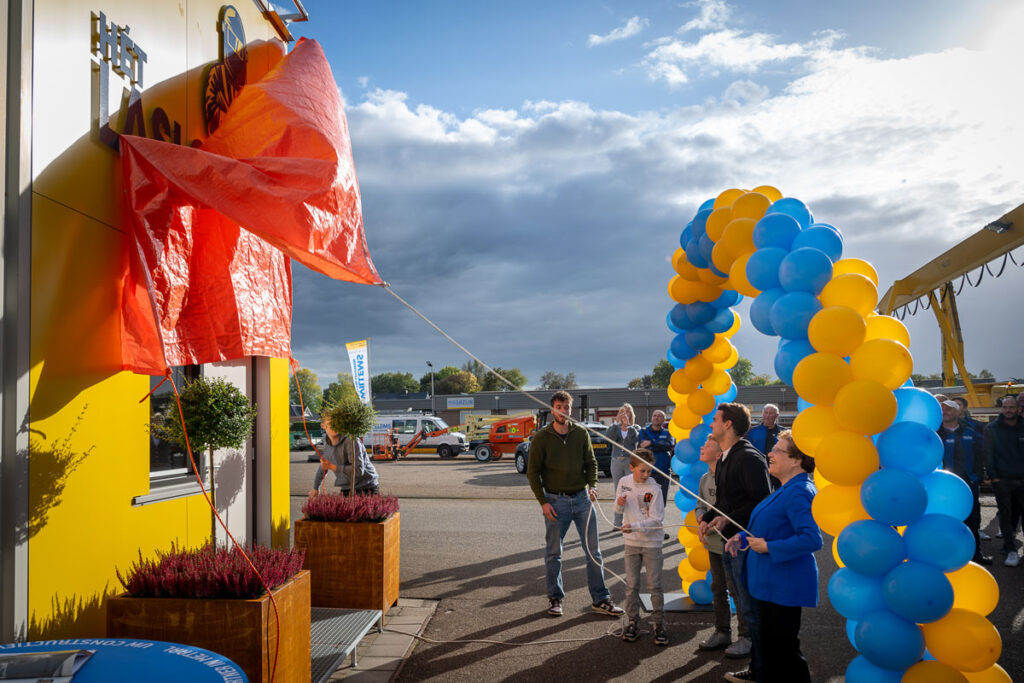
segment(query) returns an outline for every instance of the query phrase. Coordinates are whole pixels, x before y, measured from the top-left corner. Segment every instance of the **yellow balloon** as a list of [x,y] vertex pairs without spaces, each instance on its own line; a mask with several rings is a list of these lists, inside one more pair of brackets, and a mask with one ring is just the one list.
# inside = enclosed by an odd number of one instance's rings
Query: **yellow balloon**
[[817,471],[821,471],[825,477],[836,484],[846,486],[858,486],[871,474],[879,469],[879,456],[876,448],[870,439],[862,435],[846,431],[838,431],[824,437],[813,454]]
[[866,324],[864,318],[855,310],[846,306],[829,306],[818,311],[812,318],[808,326],[808,337],[811,344],[817,351],[831,353],[841,357],[847,357],[862,344],[865,338]]
[[671,385],[666,389],[669,401],[673,404],[685,403],[686,399],[686,395],[676,391]]
[[952,608],[948,614],[937,621],[921,625],[927,647],[935,659],[962,672],[981,672],[995,664],[1001,655],[1002,645],[998,631],[984,616],[961,608]]
[[753,233],[756,221],[750,218],[734,218],[725,228],[720,242],[735,257],[753,253],[756,248],[753,241]]
[[687,360],[683,370],[687,377],[697,382],[701,382],[710,377],[714,368],[712,363],[700,355],[698,355]]
[[698,389],[690,394],[687,401],[687,405],[690,411],[698,415],[704,416],[711,412],[715,407],[715,396],[703,389]]
[[965,677],[972,683],[1012,683],[1012,680],[1008,673],[999,664],[995,664],[991,667],[981,672],[965,672]]
[[800,397],[814,405],[831,405],[838,391],[853,379],[851,368],[841,357],[830,353],[818,353],[809,354],[799,362],[793,372],[793,386]]
[[698,521],[696,517],[696,510],[689,510],[684,517],[684,524],[693,529],[698,525]]
[[[704,283],[712,285],[719,286],[726,282],[728,278],[727,277],[719,276],[709,269],[699,269],[699,279]],[[722,293],[719,289],[715,294],[714,298],[707,300],[711,301]]]
[[677,534],[679,543],[685,548],[692,547],[700,543],[698,535],[691,529],[682,526]]
[[701,417],[695,414],[687,408],[687,404],[679,404],[675,409],[672,416],[671,422],[681,429],[691,429],[701,422]]
[[736,258],[729,271],[729,286],[737,292],[745,296],[756,297],[761,291],[752,286],[746,276],[746,268],[748,260],[752,254],[746,254]]
[[967,679],[961,672],[935,660],[923,660],[906,670],[900,683],[967,683]]
[[953,607],[965,609],[986,616],[994,610],[998,603],[1000,593],[998,584],[992,575],[982,565],[971,562],[958,570],[946,574],[951,584],[954,592]]
[[891,339],[900,343],[909,348],[910,344],[910,335],[905,325],[897,319],[891,316],[878,314],[870,315],[866,318],[866,328],[865,341],[876,339]]
[[767,197],[772,202],[777,201],[783,197],[783,195],[781,191],[774,187],[769,185],[763,185],[754,188],[752,192],[760,193]]
[[732,207],[731,213],[732,218],[749,218],[756,221],[763,217],[768,208],[773,201],[766,196],[758,192],[749,192],[736,199]]
[[689,394],[698,388],[699,383],[693,380],[681,369],[676,369],[670,377],[670,387],[680,394]]
[[730,272],[736,257],[727,249],[723,243],[719,242],[712,248],[711,260],[715,267],[720,271],[726,273]]
[[710,570],[710,562],[708,550],[702,546],[698,546],[687,550],[690,563],[693,568],[704,573]]
[[841,429],[833,410],[830,406],[815,406],[807,408],[800,412],[793,421],[792,432],[794,441],[800,450],[808,454],[813,454],[821,441],[825,436]]
[[873,266],[865,260],[852,258],[838,260],[833,267],[833,276],[848,274],[858,274],[867,277],[877,288],[878,282],[878,277],[877,272]]
[[697,292],[697,300],[710,303],[718,298],[724,292],[720,284],[713,284],[703,281],[699,283],[695,283],[695,288]]
[[706,390],[714,396],[723,394],[728,390],[731,385],[731,378],[725,370],[716,367],[709,378],[702,383],[702,388]]
[[732,352],[733,347],[728,338],[721,335],[716,335],[715,339],[711,346],[700,353],[713,364],[723,362],[728,359]]
[[909,350],[900,342],[889,339],[874,339],[866,342],[851,355],[850,366],[853,377],[859,380],[872,380],[881,384],[892,391],[904,384],[913,371],[913,360]]
[[669,296],[678,303],[686,304],[695,303],[697,299],[695,287],[697,283],[685,279],[678,275],[671,277],[668,287]]
[[706,577],[706,570],[702,571],[695,569],[688,558],[683,558],[680,562],[677,569],[679,576],[685,582],[691,582],[707,578]]
[[815,486],[819,491],[833,483],[823,475],[820,470],[816,468],[813,474],[813,478]]
[[855,521],[869,518],[868,514],[861,503],[859,486],[841,486],[836,483],[819,491],[812,503],[812,514],[822,531],[834,537],[838,537],[843,528]]
[[688,438],[690,433],[690,429],[677,426],[675,423],[670,421],[668,424],[668,428],[670,433],[677,442],[684,439]]
[[713,206],[714,209],[718,209],[724,207],[731,207],[735,200],[745,193],[743,189],[732,188],[724,191],[719,194],[716,199]]
[[727,370],[730,369],[736,365],[739,359],[739,353],[737,348],[733,347],[729,357],[725,362],[713,364],[715,369]]
[[843,429],[861,434],[870,435],[878,433],[886,429],[895,419],[897,411],[897,401],[891,390],[876,381],[855,379],[844,386],[837,394],[834,401],[834,410],[837,421]]
[[741,326],[741,319],[738,313],[733,310],[734,321],[731,327],[721,335],[727,338],[730,338],[736,334],[739,330]]
[[728,207],[724,207],[713,210],[707,218],[705,232],[712,241],[716,242],[720,239],[725,227],[732,219],[732,209]]
[[824,287],[819,297],[823,307],[838,306],[849,306],[865,317],[873,311],[877,303],[877,286],[865,276],[852,273],[834,276]]
[[840,556],[838,550],[838,537],[834,537],[832,545],[832,552],[834,559],[837,564],[839,568],[846,567]]

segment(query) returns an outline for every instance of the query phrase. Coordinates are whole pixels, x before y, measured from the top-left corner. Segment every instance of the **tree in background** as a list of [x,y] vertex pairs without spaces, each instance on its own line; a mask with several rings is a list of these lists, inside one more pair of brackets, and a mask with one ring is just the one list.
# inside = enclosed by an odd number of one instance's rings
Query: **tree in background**
[[438,382],[435,377],[436,389],[439,394],[451,394],[474,393],[480,391],[480,386],[475,376],[470,372],[463,370],[456,370],[456,373],[448,374]]
[[654,387],[652,375],[643,375],[643,376],[635,378],[629,381],[626,388],[633,389],[650,389]]
[[572,389],[578,388],[574,372],[563,375],[553,371],[547,371],[540,377],[540,389],[545,390]]
[[[359,400],[358,392],[355,388],[351,374],[340,372],[337,375],[337,381],[332,383],[324,390],[322,407],[326,409],[339,404],[343,401],[350,399]],[[371,390],[377,388],[371,384]]]
[[671,376],[675,369],[668,360],[663,358],[656,363],[651,374],[652,382],[652,386],[656,388],[668,388]]
[[[440,394],[444,392],[439,384],[441,380],[461,372],[461,370],[457,367],[449,365],[441,368],[433,373],[433,378],[435,386],[435,392]],[[421,392],[431,392],[431,372],[427,371],[420,379],[419,383]]]
[[511,368],[507,369],[496,366],[495,370],[498,374],[512,382],[516,386],[512,387],[500,379],[493,373],[488,372],[481,384],[481,391],[510,391],[521,390],[527,382],[527,377],[517,368]]
[[769,374],[754,374],[752,363],[749,359],[741,356],[734,367],[727,371],[730,375],[733,381],[736,386],[765,386],[769,385],[782,384],[783,382]]
[[[937,372],[929,374],[917,373],[912,373],[911,378],[915,383],[927,380],[942,380],[942,374]],[[972,379],[990,380],[994,379],[993,373],[987,369],[982,369],[978,374],[968,371],[968,377]],[[953,384],[963,384],[959,373],[956,373],[953,378]]]
[[420,386],[411,373],[389,372],[385,372],[371,377],[371,388],[374,393],[388,393],[401,394],[407,392],[414,393],[420,390]]
[[[298,383],[301,388],[303,405],[315,413],[319,413],[322,403],[323,392],[318,383],[317,375],[312,371],[306,368],[301,368],[294,373]],[[297,405],[300,403],[299,392],[294,381],[290,384],[290,402]]]

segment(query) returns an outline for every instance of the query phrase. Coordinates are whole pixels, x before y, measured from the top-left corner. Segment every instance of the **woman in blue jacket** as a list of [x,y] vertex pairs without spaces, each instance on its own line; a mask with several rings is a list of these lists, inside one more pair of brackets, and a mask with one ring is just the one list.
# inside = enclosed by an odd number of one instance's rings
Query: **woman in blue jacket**
[[[757,505],[751,514],[747,539],[750,553],[746,565],[748,590],[758,603],[761,620],[761,642],[754,644],[761,653],[763,682],[807,682],[811,680],[807,664],[800,650],[799,633],[802,607],[816,607],[818,600],[818,573],[814,552],[822,547],[821,531],[812,516],[811,507],[816,490],[809,475],[814,471],[814,459],[801,452],[795,445],[790,430],[780,432],[777,443],[768,455],[769,473],[781,482],[781,486]],[[725,547],[734,557],[742,542],[742,534],[736,534]]]

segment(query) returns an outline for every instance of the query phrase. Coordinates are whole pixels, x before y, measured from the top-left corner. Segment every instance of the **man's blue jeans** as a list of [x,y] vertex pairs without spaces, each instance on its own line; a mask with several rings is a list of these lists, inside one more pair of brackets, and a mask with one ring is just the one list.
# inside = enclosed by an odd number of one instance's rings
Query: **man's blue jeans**
[[575,523],[581,542],[586,545],[583,550],[588,584],[593,604],[599,604],[610,598],[610,593],[605,584],[602,566],[602,556],[599,549],[596,518],[590,518],[592,505],[588,495],[588,490],[584,490],[574,495],[546,494],[547,501],[552,505],[557,516],[555,522],[545,518],[546,544],[545,557],[547,592],[548,598],[563,599],[564,593],[561,575],[563,540],[571,524]]
[[739,552],[735,558],[728,553],[723,553],[722,558],[725,571],[729,574],[736,589],[734,598],[739,602],[738,609],[745,616],[751,642],[751,648],[750,669],[760,681],[761,669],[761,647],[760,616],[759,607],[748,591],[745,574],[745,568],[747,553],[752,551],[748,550]]

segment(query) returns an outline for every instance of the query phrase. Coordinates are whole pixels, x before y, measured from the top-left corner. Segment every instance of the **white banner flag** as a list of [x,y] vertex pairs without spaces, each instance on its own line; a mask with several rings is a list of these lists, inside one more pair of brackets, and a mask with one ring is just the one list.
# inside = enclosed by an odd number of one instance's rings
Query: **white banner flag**
[[351,366],[353,382],[358,395],[361,401],[366,404],[371,404],[371,390],[368,363],[368,340],[363,340],[346,344]]

